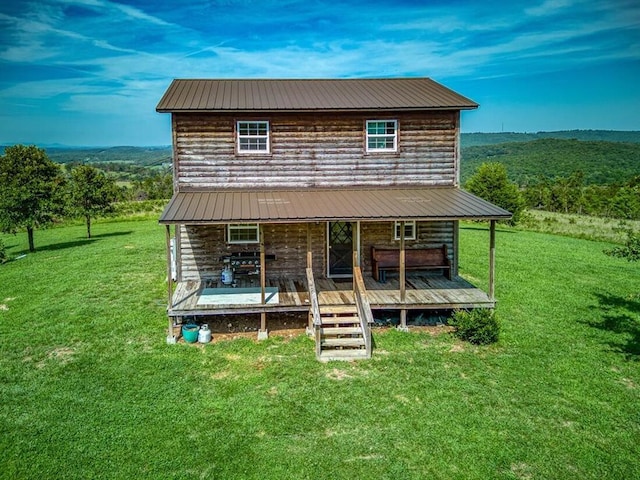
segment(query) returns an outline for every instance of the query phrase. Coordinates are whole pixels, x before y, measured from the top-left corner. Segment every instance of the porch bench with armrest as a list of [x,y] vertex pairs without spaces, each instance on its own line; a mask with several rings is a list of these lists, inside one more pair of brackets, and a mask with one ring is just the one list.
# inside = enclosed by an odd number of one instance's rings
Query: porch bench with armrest
[[[410,249],[405,249],[405,270],[421,270],[442,269],[445,276],[451,281],[451,262],[447,254],[447,246],[443,244],[442,247],[434,248]],[[379,249],[371,246],[372,272],[373,278],[377,281],[383,283],[386,281],[386,271],[399,271],[399,263],[400,251],[396,249]]]

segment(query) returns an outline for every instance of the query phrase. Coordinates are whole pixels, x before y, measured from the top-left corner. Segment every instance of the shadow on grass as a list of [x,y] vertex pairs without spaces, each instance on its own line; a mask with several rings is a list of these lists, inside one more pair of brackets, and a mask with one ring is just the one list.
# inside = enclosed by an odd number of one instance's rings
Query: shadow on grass
[[96,239],[114,237],[119,236],[130,235],[134,232],[132,231],[124,231],[120,232],[113,232],[100,234],[92,235],[91,239]]
[[605,294],[596,294],[603,316],[600,319],[584,322],[591,326],[606,331],[621,335],[623,337],[616,341],[607,342],[613,351],[623,354],[627,359],[636,361],[640,360],[640,296],[625,298],[613,295]]
[[[100,240],[100,239],[105,238],[129,235],[133,233],[133,231],[124,231],[122,232],[114,232],[94,235],[90,238],[85,238],[72,241],[47,245],[39,247],[36,241],[36,252],[55,251],[78,247],[90,244]],[[23,254],[36,253],[34,252],[30,252],[27,248],[16,253],[18,256]]]
[[[481,223],[474,224],[468,224],[460,226],[460,230],[467,230],[484,231],[489,232],[489,225],[485,223],[486,224]],[[513,234],[518,233],[517,231],[512,229],[505,225],[498,224],[496,226],[496,232]]]
[[82,240],[79,240],[48,245],[44,246],[38,246],[36,241],[35,252],[31,252],[27,249],[22,250],[16,253],[17,255],[28,254],[47,251],[56,251],[71,248],[77,247],[93,243],[97,240],[91,239],[86,239]]

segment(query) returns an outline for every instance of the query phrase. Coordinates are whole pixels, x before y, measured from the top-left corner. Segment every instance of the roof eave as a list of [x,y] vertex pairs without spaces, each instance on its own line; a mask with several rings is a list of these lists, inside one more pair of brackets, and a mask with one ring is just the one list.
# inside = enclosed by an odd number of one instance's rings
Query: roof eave
[[384,222],[407,221],[423,221],[427,222],[442,221],[455,221],[462,220],[475,221],[508,220],[512,218],[512,214],[503,216],[467,216],[463,217],[459,216],[429,217],[419,218],[409,217],[411,218],[391,217],[387,218],[371,217],[349,217],[345,218],[341,217],[306,218],[296,219],[271,219],[267,220],[245,219],[231,219],[210,221],[206,220],[196,221],[181,221],[175,220],[166,221],[161,218],[158,224],[165,225],[197,225],[201,226],[208,225],[225,225],[231,223],[285,224],[325,222],[356,222],[361,221]]
[[234,113],[246,114],[249,113],[253,114],[257,113],[266,114],[289,113],[316,113],[320,112],[335,113],[347,113],[396,112],[435,111],[449,111],[472,110],[479,108],[477,103],[472,105],[439,106],[423,107],[404,107],[382,108],[351,108],[347,109],[343,108],[291,109],[214,109],[168,108],[156,108],[156,112],[161,113],[209,113],[213,114]]

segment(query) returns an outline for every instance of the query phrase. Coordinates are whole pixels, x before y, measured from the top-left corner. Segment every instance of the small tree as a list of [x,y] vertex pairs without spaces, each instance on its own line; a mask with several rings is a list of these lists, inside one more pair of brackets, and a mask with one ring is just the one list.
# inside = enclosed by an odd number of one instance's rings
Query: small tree
[[633,232],[631,229],[627,231],[627,239],[624,245],[604,252],[608,255],[623,258],[625,258],[629,261],[640,261],[640,232]]
[[523,198],[516,184],[508,180],[506,168],[501,163],[493,162],[488,163],[483,163],[466,183],[465,188],[471,193],[511,212],[513,216],[510,223],[515,225],[519,220],[524,209],[524,203]]
[[9,233],[15,233],[23,227],[27,230],[30,252],[35,251],[34,238],[34,229],[49,224],[58,213],[62,213],[63,207],[62,194],[64,181],[58,165],[51,161],[44,150],[33,146],[15,145],[5,149],[4,155],[0,156],[0,230]]
[[70,193],[70,202],[73,213],[83,217],[85,220],[87,228],[87,237],[91,239],[91,219],[100,216],[113,212],[113,202],[118,198],[118,190],[114,181],[107,177],[105,173],[93,167],[85,165],[76,166],[71,172]]

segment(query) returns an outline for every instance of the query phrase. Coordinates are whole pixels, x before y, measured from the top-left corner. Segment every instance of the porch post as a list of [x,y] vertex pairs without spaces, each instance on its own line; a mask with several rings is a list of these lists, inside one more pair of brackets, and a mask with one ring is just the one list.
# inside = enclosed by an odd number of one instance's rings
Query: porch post
[[490,224],[490,240],[489,263],[489,296],[490,300],[495,301],[495,229],[496,221],[491,219]]
[[[265,290],[266,284],[266,269],[264,236],[263,225],[259,223],[260,254],[260,272],[261,294],[261,304],[265,306],[266,294]],[[258,340],[262,340],[268,338],[268,334],[266,324],[266,312],[262,311],[261,314],[261,323],[260,330],[258,333]]]
[[[311,240],[311,223],[307,223],[307,268],[313,269],[312,241]],[[312,336],[314,331],[313,318],[313,313],[312,308],[309,309],[308,318],[307,335]],[[309,299],[309,305],[311,302]]]
[[313,268],[312,250],[311,231],[311,224],[307,222],[307,268]]
[[400,315],[400,323],[399,330],[406,331],[408,330],[406,322],[407,311],[405,307],[406,297],[406,264],[405,241],[405,221],[400,221],[400,241],[399,266],[400,301],[402,305]]
[[[171,268],[172,264],[171,245],[171,236],[170,225],[166,225],[166,245],[167,267],[167,290],[168,298],[167,309],[170,309],[172,305],[172,301],[173,285]],[[167,343],[171,344],[177,342],[173,331],[173,321],[172,317],[168,316],[168,322]]]
[[166,225],[166,245],[167,267],[167,276],[168,308],[171,308],[173,287],[172,280],[172,271],[171,267],[172,262],[171,247],[171,236],[170,225]]

